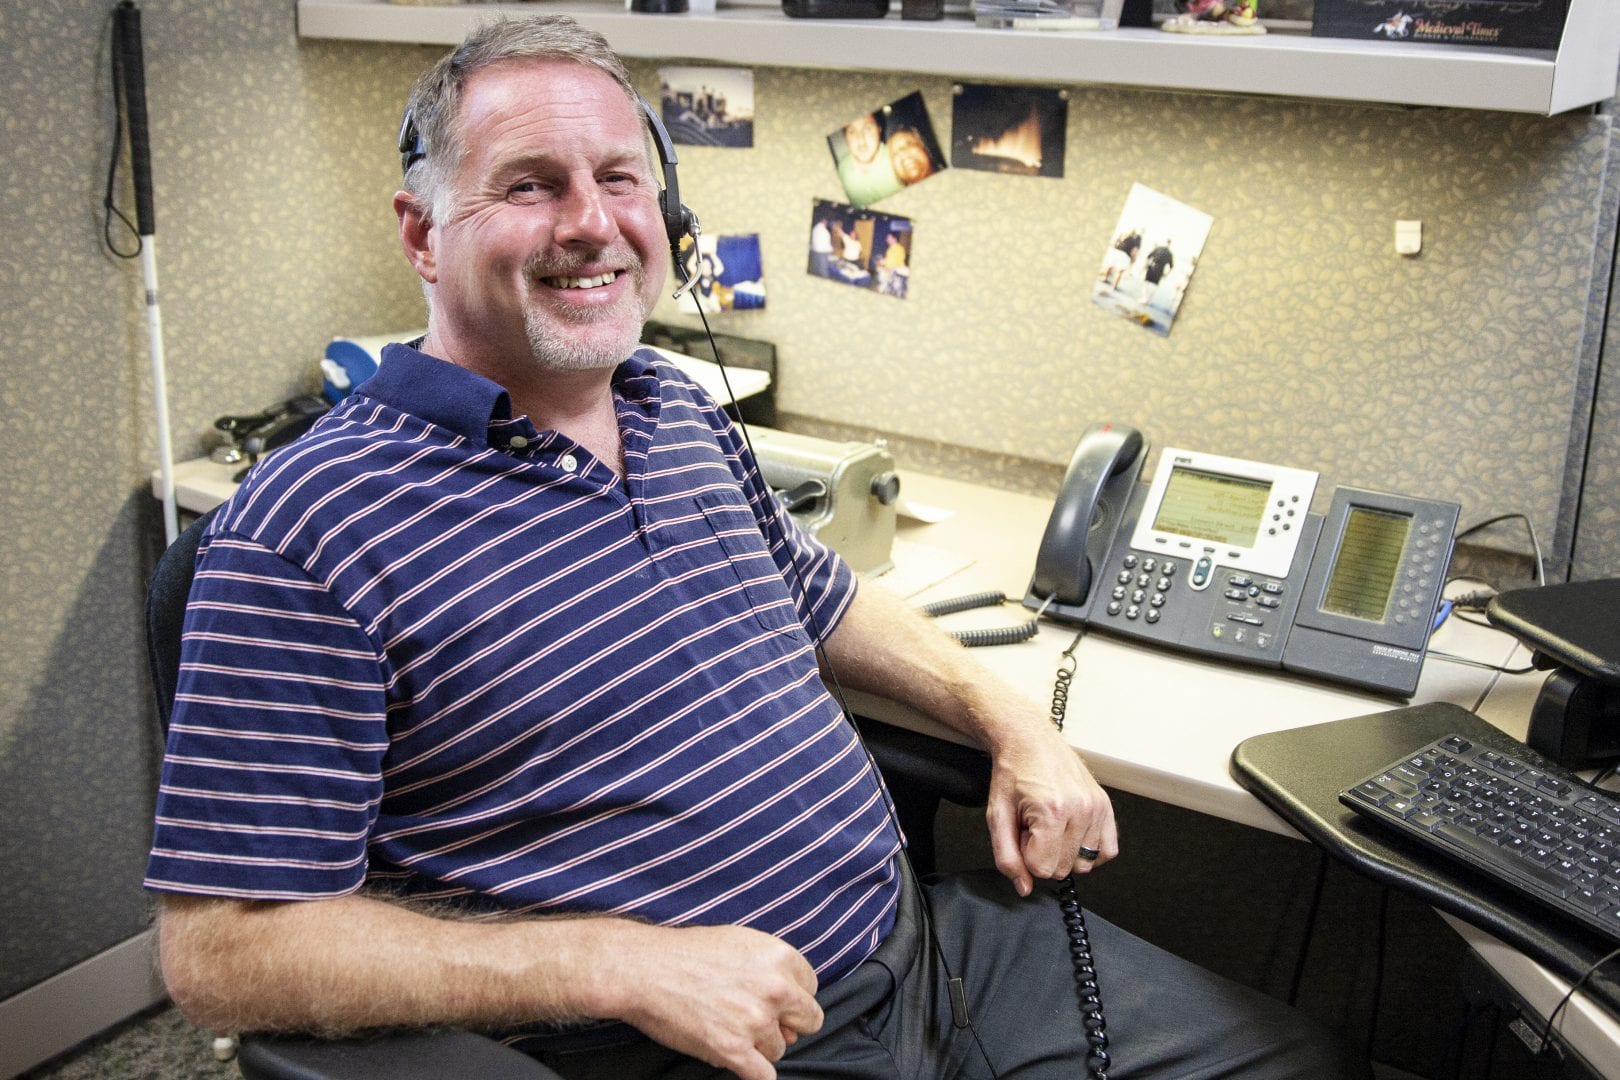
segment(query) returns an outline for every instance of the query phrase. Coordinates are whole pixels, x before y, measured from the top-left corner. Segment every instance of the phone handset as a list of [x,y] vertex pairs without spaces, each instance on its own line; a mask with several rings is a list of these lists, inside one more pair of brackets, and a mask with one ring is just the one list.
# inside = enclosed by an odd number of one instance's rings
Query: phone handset
[[1089,427],[1077,444],[1041,543],[1025,606],[1038,608],[1050,602],[1049,612],[1058,618],[1076,622],[1088,597],[1097,567],[1103,563],[1145,458],[1146,443],[1139,431],[1124,424],[1104,423]]

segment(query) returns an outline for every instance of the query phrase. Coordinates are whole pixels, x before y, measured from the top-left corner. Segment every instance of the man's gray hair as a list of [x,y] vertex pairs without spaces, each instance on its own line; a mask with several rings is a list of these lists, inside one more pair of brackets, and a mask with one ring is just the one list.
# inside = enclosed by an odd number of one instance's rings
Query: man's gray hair
[[468,78],[479,70],[502,62],[531,59],[572,61],[601,70],[620,86],[638,117],[641,113],[641,100],[621,60],[601,35],[562,15],[540,15],[522,18],[498,18],[477,26],[454,52],[446,55],[416,80],[406,109],[425,148],[425,156],[408,166],[403,184],[434,221],[446,208],[442,202],[451,193],[453,177],[464,151],[459,113],[463,91]]

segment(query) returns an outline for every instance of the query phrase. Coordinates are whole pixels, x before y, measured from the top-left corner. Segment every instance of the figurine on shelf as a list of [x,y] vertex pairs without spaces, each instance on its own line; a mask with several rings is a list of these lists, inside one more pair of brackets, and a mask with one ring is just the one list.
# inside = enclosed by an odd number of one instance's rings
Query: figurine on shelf
[[1266,28],[1258,22],[1258,0],[1179,0],[1177,5],[1183,13],[1161,23],[1161,29],[1174,32],[1201,34],[1265,34]]

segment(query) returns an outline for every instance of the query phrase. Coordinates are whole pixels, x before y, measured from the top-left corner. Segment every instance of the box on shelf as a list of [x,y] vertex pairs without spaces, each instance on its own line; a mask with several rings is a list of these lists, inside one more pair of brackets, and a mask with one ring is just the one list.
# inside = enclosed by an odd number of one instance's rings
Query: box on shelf
[[1569,0],[1315,0],[1312,28],[1313,36],[1544,49],[1558,49]]

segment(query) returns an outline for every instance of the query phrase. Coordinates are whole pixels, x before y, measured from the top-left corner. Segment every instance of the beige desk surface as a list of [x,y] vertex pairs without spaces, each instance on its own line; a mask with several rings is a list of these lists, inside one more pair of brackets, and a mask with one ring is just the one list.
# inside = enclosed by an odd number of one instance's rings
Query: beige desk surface
[[[181,509],[199,515],[234,495],[237,485],[231,478],[246,467],[246,462],[222,464],[205,457],[175,463],[173,471],[176,505]],[[154,497],[162,499],[161,477],[154,473],[150,481]]]
[[[1278,833],[1298,835],[1234,781],[1227,766],[1234,746],[1248,736],[1387,710],[1401,701],[1267,671],[1200,659],[1089,633],[1076,651],[1078,664],[1064,734],[1105,785]],[[908,472],[902,476],[902,499],[956,510],[948,520],[928,525],[902,520],[896,557],[901,562],[912,544],[973,555],[973,562],[951,577],[910,597],[921,602],[993,588],[1021,600],[1051,507],[1051,501]],[[1025,643],[975,650],[979,658],[1021,692],[1049,704],[1059,656],[1074,638],[1074,630],[1044,622],[1037,637]],[[1414,702],[1449,701],[1473,710],[1497,680],[1493,672],[1431,658],[1424,667]],[[1498,631],[1450,620],[1435,637],[1432,648],[1501,664],[1513,653],[1516,642]],[[906,708],[871,695],[850,694],[851,706],[864,715],[938,735],[938,726]],[[1033,613],[1011,602],[1001,608],[960,613],[942,620],[950,628],[1021,623]]]
[[[1103,784],[1281,834],[1296,834],[1236,783],[1227,766],[1234,745],[1252,735],[1381,711],[1401,704],[1396,700],[1276,673],[1198,659],[1090,633],[1080,644],[1064,734]],[[918,602],[985,590],[1000,590],[1016,601],[1025,590],[1052,501],[921,474],[902,473],[902,499],[951,512],[942,522],[924,524],[902,517],[894,552],[902,571],[876,579]],[[1539,678],[1497,679],[1492,672],[1429,658],[1413,701],[1448,701],[1476,710],[1494,687],[1486,717],[1522,739]],[[1043,622],[1037,637],[1025,643],[977,650],[978,657],[1021,692],[1047,706],[1061,653],[1075,637],[1071,629]],[[185,509],[200,513],[228,497],[236,487],[231,478],[241,467],[198,458],[175,466],[176,501]],[[1516,642],[1499,632],[1452,619],[1436,635],[1431,648],[1501,664],[1513,654]],[[850,705],[863,715],[945,737],[955,737],[910,709],[876,696],[850,692]],[[1000,607],[960,613],[942,620],[947,627],[1003,626],[1025,621],[1033,614],[1014,601]],[[917,585],[948,571],[948,577],[919,589]],[[917,577],[909,568],[921,565],[931,570]]]

